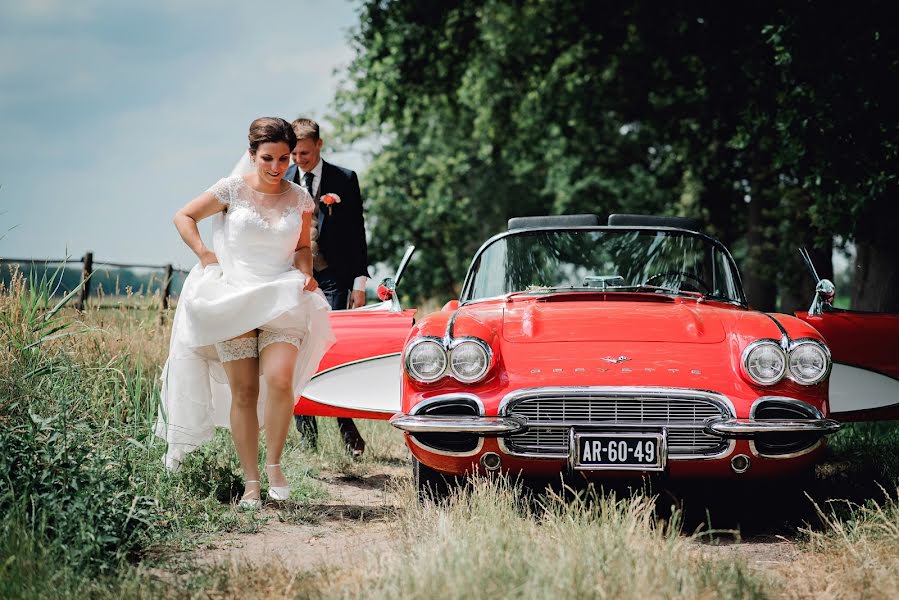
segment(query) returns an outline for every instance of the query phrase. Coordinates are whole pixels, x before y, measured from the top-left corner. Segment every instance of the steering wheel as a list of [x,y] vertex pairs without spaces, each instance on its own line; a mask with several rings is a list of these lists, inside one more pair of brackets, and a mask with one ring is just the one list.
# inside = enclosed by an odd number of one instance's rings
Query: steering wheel
[[698,290],[705,295],[711,293],[711,287],[700,278],[690,273],[682,271],[668,271],[666,272],[660,272],[649,277],[644,281],[642,285],[652,285],[650,282],[656,279],[672,276],[676,276],[684,279],[691,280],[697,283],[702,289]]

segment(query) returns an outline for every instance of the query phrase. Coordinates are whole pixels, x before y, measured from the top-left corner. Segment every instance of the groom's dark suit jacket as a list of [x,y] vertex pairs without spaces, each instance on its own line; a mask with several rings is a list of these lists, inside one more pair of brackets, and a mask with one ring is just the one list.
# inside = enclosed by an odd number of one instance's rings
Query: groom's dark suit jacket
[[[329,193],[338,195],[342,201],[331,205],[330,212],[326,205],[322,204],[319,211],[320,228],[318,242],[319,250],[323,255],[330,269],[335,272],[339,287],[351,290],[355,277],[362,275],[368,276],[368,257],[360,188],[357,176],[354,171],[334,165],[322,160],[322,172],[317,199]],[[295,181],[297,166],[292,164],[283,178]]]

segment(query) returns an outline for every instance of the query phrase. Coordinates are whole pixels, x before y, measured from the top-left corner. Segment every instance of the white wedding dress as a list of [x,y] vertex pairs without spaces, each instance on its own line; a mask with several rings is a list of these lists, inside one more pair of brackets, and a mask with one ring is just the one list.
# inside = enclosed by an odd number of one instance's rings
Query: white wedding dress
[[[322,357],[334,341],[328,313],[330,309],[322,291],[304,292],[305,276],[293,266],[294,253],[300,234],[302,212],[313,212],[314,202],[303,188],[292,183],[287,191],[280,194],[264,194],[251,189],[241,174],[219,180],[210,190],[227,207],[225,212],[218,215],[213,237],[213,249],[220,263],[204,267],[195,265],[185,280],[175,311],[168,358],[162,373],[161,400],[156,434],[166,440],[168,448],[164,461],[168,468],[177,469],[186,454],[212,438],[216,426],[229,427],[230,391],[225,373],[214,345],[256,329],[269,332],[269,339],[301,339],[294,375],[294,393],[297,397],[316,370]],[[264,378],[260,377],[260,396],[258,411],[262,423],[265,394]]]

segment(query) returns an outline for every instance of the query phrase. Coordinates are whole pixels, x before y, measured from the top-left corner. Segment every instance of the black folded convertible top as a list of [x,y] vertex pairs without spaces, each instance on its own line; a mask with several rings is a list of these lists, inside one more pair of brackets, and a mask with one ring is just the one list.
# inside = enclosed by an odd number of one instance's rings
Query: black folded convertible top
[[[637,227],[667,227],[685,229],[691,231],[702,232],[702,222],[696,218],[665,216],[626,214],[611,214],[608,219],[608,226]],[[575,214],[571,215],[554,215],[519,217],[513,217],[508,220],[508,230],[545,227],[561,227],[594,226],[600,225],[599,217],[594,214]]]
[[649,215],[623,214],[611,214],[608,219],[608,226],[651,227],[668,227],[684,229],[698,232],[702,232],[701,223],[698,219],[687,217],[659,216]]
[[513,217],[508,220],[508,230],[539,227],[559,227],[582,226],[600,226],[599,217],[593,214],[576,214],[574,215],[554,215],[522,217]]

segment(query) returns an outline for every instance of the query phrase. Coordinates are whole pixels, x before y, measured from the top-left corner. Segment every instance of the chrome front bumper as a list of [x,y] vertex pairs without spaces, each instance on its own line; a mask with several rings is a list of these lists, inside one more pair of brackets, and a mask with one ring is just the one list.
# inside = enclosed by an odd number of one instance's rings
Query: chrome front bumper
[[[505,436],[522,432],[527,429],[527,421],[507,416],[495,417],[481,416],[409,415],[397,414],[389,420],[392,426],[410,433],[464,433],[488,436]],[[824,435],[831,434],[840,429],[841,423],[831,419],[783,420],[724,419],[709,421],[704,428],[707,433],[728,438],[751,438],[761,434],[784,433],[818,433]],[[640,428],[646,428],[649,424],[617,422],[615,423],[590,423],[587,428],[616,430]]]
[[834,433],[840,429],[841,423],[831,419],[792,420],[764,420],[742,419],[729,419],[709,422],[704,429],[708,433],[728,437],[753,437],[760,434],[785,433],[817,433],[825,435]]
[[390,424],[399,429],[411,433],[467,433],[493,436],[502,435],[510,435],[522,431],[526,426],[523,421],[510,417],[454,416],[447,416],[409,415],[397,414],[389,420]]

